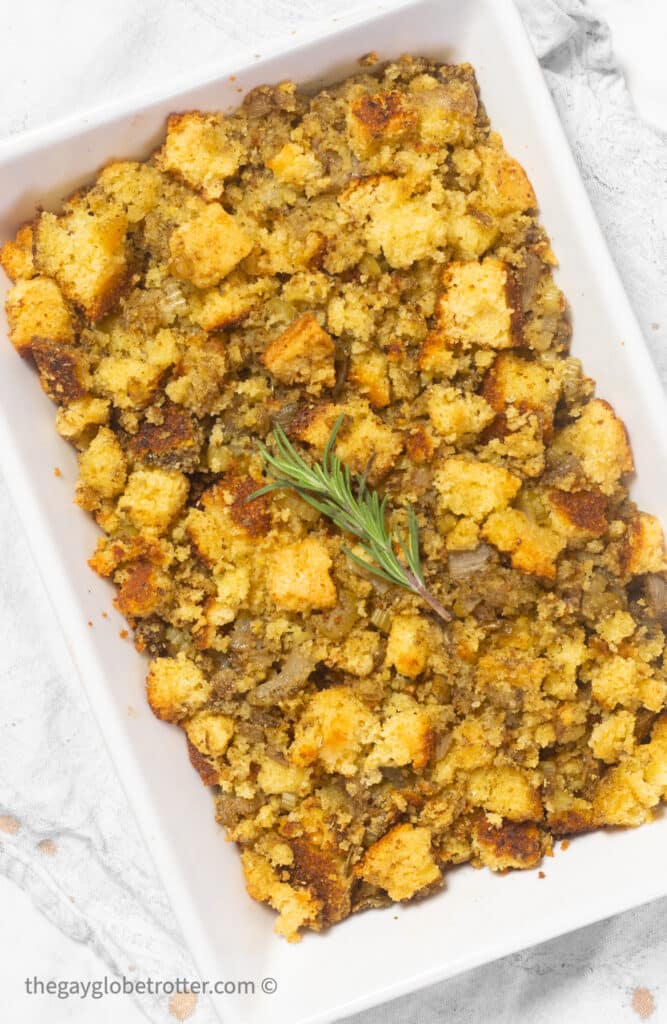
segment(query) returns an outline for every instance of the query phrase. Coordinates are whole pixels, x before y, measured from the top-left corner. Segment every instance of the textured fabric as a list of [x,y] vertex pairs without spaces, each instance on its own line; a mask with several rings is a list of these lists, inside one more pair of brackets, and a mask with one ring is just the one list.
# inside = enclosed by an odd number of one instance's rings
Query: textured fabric
[[[2,482],[0,486],[0,594],[2,705],[0,732],[0,871],[27,891],[36,905],[63,933],[93,949],[110,972],[136,965],[136,977],[195,977],[194,968],[113,771],[46,598],[17,516]],[[321,0],[147,0],[138,6],[130,0],[71,1],[68,5],[32,1],[15,10],[0,71],[0,137],[113,95],[147,89],[192,67],[249,48],[261,51],[263,41],[330,16],[331,5]],[[596,210],[663,377],[667,381],[666,312],[660,274],[665,265],[665,189],[667,146],[660,134],[637,118],[612,53],[607,28],[584,0],[521,0],[520,6]],[[667,1020],[667,991],[662,1006],[659,991],[667,949],[664,900],[517,955],[354,1018],[358,1024],[375,1022],[552,1024],[563,1019],[620,1022],[648,1015],[656,997],[655,1019]],[[69,52],[77,55],[72,76],[28,77],[23,69],[30,51],[31,67],[56,67],[51,48],[58,39],[58,67],[67,67]],[[165,999],[146,995],[137,1000],[147,1019],[161,1024],[172,1019]],[[199,1024],[211,1024],[216,1018],[202,999],[193,1018]],[[336,3],[337,16],[362,9],[364,4]],[[27,42],[38,11],[41,29]],[[80,41],[85,38],[87,58],[80,58]],[[33,1020],[30,1006],[18,1024]]]

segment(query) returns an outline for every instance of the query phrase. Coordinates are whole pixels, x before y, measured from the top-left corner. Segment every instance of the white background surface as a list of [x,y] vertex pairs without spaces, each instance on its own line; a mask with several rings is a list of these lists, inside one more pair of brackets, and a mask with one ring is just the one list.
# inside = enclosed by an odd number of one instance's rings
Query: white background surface
[[[82,0],[24,0],[19,4],[0,4],[0,36],[3,58],[0,64],[0,136],[8,135],[116,96],[142,90],[185,73],[198,62],[211,63],[223,47],[227,55],[236,43],[257,45],[278,31],[285,36],[332,8],[314,0],[275,0],[270,5],[256,0]],[[457,1024],[478,1024],[481,1005],[487,1006],[485,1019],[516,1024],[553,1024],[557,1021],[637,1021],[652,1008],[649,997],[632,997],[636,989],[649,989],[653,999],[652,1021],[667,1021],[667,928],[662,926],[660,909],[667,914],[667,899],[662,906],[636,911],[486,967],[375,1012],[359,1016],[358,1021],[430,1022],[442,1019]],[[46,892],[49,885],[49,855],[44,853],[43,893],[14,862],[6,869],[2,860],[3,834],[0,830],[0,987],[3,1007],[0,1018],[18,1024],[40,1021],[144,1024],[146,1017],[127,996],[94,1001],[28,999],[22,982],[26,976],[96,979],[109,974],[86,927],[67,927],[68,936],[53,924]],[[664,51],[667,22],[664,0],[597,0],[596,9],[611,25],[614,46],[638,111],[659,130],[667,131],[667,81]],[[11,548],[11,571],[22,565],[21,588],[32,596],[30,621],[6,617],[0,628],[12,631],[13,651],[24,652],[26,670],[49,682],[50,660],[66,665],[66,653],[40,644],[36,635],[52,636],[55,625],[15,515],[3,491],[0,497],[0,573],[5,573]],[[205,1024],[213,1019],[202,1003],[188,1019]],[[21,737],[33,736],[37,750],[42,735],[17,722]],[[0,778],[0,815],[10,812],[3,802],[7,797]],[[646,221],[660,213],[646,197]],[[164,1022],[179,1019],[164,1000]],[[77,885],[64,895],[76,909]],[[134,963],[119,963],[118,968],[131,975]],[[480,1003],[479,992],[493,993],[492,1000]],[[345,3],[345,11],[365,5]],[[76,714],[86,717],[83,701]],[[6,667],[0,651],[0,673]],[[535,0],[534,8],[549,2]]]

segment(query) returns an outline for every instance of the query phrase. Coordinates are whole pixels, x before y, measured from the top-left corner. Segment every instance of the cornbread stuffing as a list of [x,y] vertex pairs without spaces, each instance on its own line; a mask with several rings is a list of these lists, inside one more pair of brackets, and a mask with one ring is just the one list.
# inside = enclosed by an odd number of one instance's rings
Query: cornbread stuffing
[[[135,646],[150,658],[146,696],[156,716],[183,729],[192,765],[215,792],[217,818],[240,849],[249,894],[276,909],[276,932],[295,942],[303,929],[321,930],[360,910],[425,896],[443,886],[449,865],[467,862],[499,872],[537,867],[557,838],[607,826],[634,826],[650,820],[667,792],[667,691],[664,659],[667,581],[661,526],[627,496],[633,460],[624,425],[569,353],[570,326],[565,301],[551,276],[555,261],[528,177],[490,127],[471,67],[403,56],[308,97],[289,82],[256,88],[231,115],[190,111],[170,116],[163,145],[146,162],[114,161],[57,212],[41,211],[2,247],[0,261],[13,283],[6,302],[10,339],[57,407],[56,428],[80,453],[75,502],[94,516],[104,533],[89,564],[117,587],[116,603],[134,630]],[[273,446],[278,423],[307,461],[320,459],[334,424],[342,416],[335,452],[388,501],[389,527],[404,535],[408,507],[416,512],[425,584],[453,619],[446,623],[416,594],[375,577],[345,555],[357,542],[291,490],[252,496],[268,479],[257,441]]]

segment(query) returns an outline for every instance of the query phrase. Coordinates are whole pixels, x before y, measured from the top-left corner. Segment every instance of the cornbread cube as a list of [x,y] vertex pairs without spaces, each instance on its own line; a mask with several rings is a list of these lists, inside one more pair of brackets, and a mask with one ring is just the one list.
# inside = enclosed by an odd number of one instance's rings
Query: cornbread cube
[[208,700],[212,688],[201,669],[182,652],[175,657],[161,657],[151,661],[146,682],[146,689],[148,702],[157,718],[170,722],[179,722],[184,718],[193,716]]
[[511,868],[523,869],[535,867],[542,858],[541,832],[534,823],[503,821],[498,824],[489,820],[486,815],[481,815],[475,822],[473,828],[473,846],[478,862],[494,871],[504,872]]
[[347,687],[336,686],[315,693],[310,699],[295,728],[294,739],[289,754],[290,763],[302,767],[307,767],[319,761],[326,772],[352,776],[358,772],[357,761],[364,747],[373,743],[377,737],[379,723],[360,698]]
[[637,628],[637,624],[631,615],[627,612],[618,610],[607,617],[596,625],[596,631],[605,641],[608,645],[616,645],[633,634]]
[[550,490],[547,495],[548,509],[552,528],[567,540],[588,539],[602,536],[606,533],[608,526],[606,515],[608,500],[601,492],[595,490],[573,491]]
[[149,165],[130,161],[118,161],[108,165],[101,171],[96,184],[121,207],[130,224],[135,224],[144,219],[148,212],[154,208],[158,201],[161,183],[159,172]]
[[255,900],[269,903],[279,914],[273,930],[291,942],[300,941],[299,928],[306,926],[317,929],[318,917],[322,908],[322,902],[306,889],[295,888],[282,881],[267,859],[249,849],[240,854],[248,893]]
[[430,331],[421,346],[418,357],[418,368],[423,372],[437,379],[443,378],[449,379],[456,375],[459,365],[459,361],[452,351],[449,341],[444,335],[436,331]]
[[123,570],[116,576],[115,581],[119,589],[114,602],[115,607],[130,621],[147,617],[164,612],[165,600],[171,591],[171,582],[168,575],[149,561],[139,560],[128,568]]
[[422,771],[428,763],[432,755],[434,743],[434,732],[428,715],[420,705],[406,694],[397,694],[386,709],[380,735],[367,759],[367,767],[403,766],[411,763],[416,771]]
[[383,253],[391,267],[405,268],[430,254],[447,242],[447,223],[440,207],[444,200],[444,189],[434,183],[427,192],[412,196],[404,180],[382,176],[375,176],[354,181],[339,197],[338,202],[352,220],[363,227],[368,250],[374,257]]
[[323,166],[311,150],[298,142],[288,142],[272,157],[266,161],[266,165],[280,182],[291,185],[304,185],[323,176]]
[[610,715],[600,721],[593,729],[588,743],[595,757],[609,763],[619,762],[623,754],[631,754],[635,745],[634,729],[635,725],[635,716],[630,712],[623,710]]
[[416,111],[411,108],[404,95],[396,90],[373,94],[365,93],[354,99],[348,108],[347,123],[351,147],[355,155],[363,159],[369,156],[381,146],[388,145],[396,145],[414,133],[417,123]]
[[593,699],[602,707],[608,710],[614,710],[618,705],[633,710],[641,706],[657,712],[661,709],[667,690],[667,686],[664,681],[643,671],[635,659],[614,655],[605,658],[591,670],[591,690]]
[[202,508],[190,508],[186,523],[186,530],[200,557],[209,567],[216,569],[221,562],[237,563],[258,549],[258,542],[270,532],[272,519],[270,506],[265,496],[248,502],[249,497],[263,485],[261,481],[248,476],[224,478],[203,493],[200,500]]
[[665,560],[664,539],[662,528],[659,521],[655,516],[640,512],[631,518],[624,541],[622,560],[623,571],[629,575],[636,575],[644,573],[658,573],[667,569],[667,564]]
[[556,575],[556,559],[565,547],[565,540],[551,529],[537,525],[518,509],[506,509],[492,514],[482,529],[482,536],[501,551],[510,554],[512,567],[520,571],[553,580]]
[[149,469],[135,469],[130,475],[124,492],[118,502],[118,511],[126,515],[136,527],[156,531],[160,533],[165,532],[173,520],[180,512],[187,498],[189,483],[185,475],[175,470]]
[[79,476],[77,486],[77,503],[86,508],[94,508],[99,498],[113,498],[123,491],[127,477],[127,461],[121,445],[113,431],[103,426],[98,431],[88,447],[79,457]]
[[292,764],[280,762],[270,757],[264,757],[260,759],[260,766],[257,778],[258,784],[265,794],[279,794],[288,793],[297,795],[307,793],[311,770]]
[[230,136],[227,123],[222,115],[193,111],[180,114],[173,114],[168,118],[166,140],[156,159],[162,170],[173,173],[193,188],[199,190],[207,200],[219,199],[222,194],[225,180],[236,173],[243,157],[243,146]]
[[418,113],[419,123],[419,138],[422,145],[437,151],[445,144],[452,145],[471,145],[478,109],[478,99],[472,75],[455,77],[444,83],[433,75],[421,74],[412,79],[409,87],[410,93]]
[[59,404],[68,404],[83,397],[87,392],[89,384],[89,369],[87,356],[84,350],[65,343],[43,338],[35,337],[32,341],[30,350],[39,374],[41,386],[53,401]]
[[337,437],[335,453],[355,472],[360,473],[368,471],[368,480],[373,484],[386,475],[400,455],[403,448],[403,440],[400,434],[385,424],[373,413],[365,401],[351,401],[341,405],[324,402],[303,410],[292,423],[290,429],[293,436],[323,452],[335,421],[342,412],[346,417]]
[[271,279],[246,280],[239,274],[231,273],[218,287],[195,293],[190,299],[188,305],[188,312],[191,320],[205,331],[216,331],[239,324],[255,309],[270,296],[277,286]]
[[421,890],[441,880],[441,873],[431,850],[431,833],[429,829],[404,823],[395,826],[367,850],[361,862],[355,869],[355,874],[368,883],[386,890],[390,898],[395,901],[409,899]]
[[488,214],[477,209],[468,202],[465,193],[456,191],[447,193],[447,237],[456,257],[463,260],[475,259],[483,255],[495,242],[499,233],[499,226],[496,220]]
[[30,351],[33,340],[37,338],[66,343],[73,341],[74,335],[72,320],[58,285],[52,280],[46,277],[39,276],[29,279],[19,280],[8,292],[6,300],[6,310],[9,326],[9,337],[18,352],[23,355]]
[[430,419],[436,430],[442,435],[449,445],[468,435],[477,435],[494,419],[494,411],[483,396],[463,392],[453,387],[435,386],[428,391],[427,406]]
[[100,361],[94,374],[94,383],[97,390],[112,401],[113,405],[121,409],[140,409],[147,405],[156,389],[161,377],[161,369],[149,363],[131,356],[104,356]]
[[33,228],[31,223],[23,225],[18,231],[14,240],[8,240],[0,249],[0,263],[9,278],[13,281],[31,278],[35,273],[33,258]]
[[187,409],[166,401],[155,413],[155,421],[147,417],[143,419],[137,431],[130,439],[129,448],[132,454],[138,461],[168,469],[179,469],[186,472],[192,471],[198,466],[202,442],[201,433],[194,417]]
[[362,677],[369,676],[376,667],[381,658],[381,636],[377,631],[366,629],[354,629],[348,635],[333,651],[326,660],[326,665],[353,676]]
[[272,375],[282,382],[290,384],[299,382],[313,385],[317,389],[333,387],[336,377],[334,364],[335,346],[331,338],[311,313],[305,313],[292,323],[276,338],[271,342],[262,355],[262,361]]
[[521,479],[501,467],[459,456],[454,456],[445,460],[434,476],[435,486],[439,494],[440,504],[442,509],[471,519],[476,522],[482,522],[491,512],[505,508],[516,495],[521,486]]
[[350,383],[355,386],[362,396],[367,399],[373,408],[380,409],[390,404],[391,398],[391,387],[388,372],[388,362],[385,354],[377,351],[365,351],[357,355],[351,355],[347,378]]
[[110,206],[94,211],[84,201],[72,205],[61,217],[44,211],[38,218],[35,226],[34,259],[38,271],[56,279],[65,297],[79,307],[93,321],[98,320],[113,308],[128,280],[129,270],[126,249],[127,216],[116,207]]
[[235,727],[233,719],[228,716],[208,711],[200,711],[184,722],[183,726],[190,742],[199,751],[206,756],[213,758],[223,757],[234,733]]
[[56,417],[56,428],[63,437],[75,443],[86,442],[89,433],[97,427],[106,424],[109,419],[109,400],[86,395],[59,408]]
[[486,375],[482,391],[483,396],[496,413],[503,412],[508,404],[515,405],[520,411],[541,410],[551,418],[560,392],[560,384],[556,376],[538,361],[531,361],[521,357],[512,351],[503,351],[497,355],[492,367]]
[[450,345],[461,345],[464,349],[473,345],[494,349],[507,349],[521,344],[521,326],[520,303],[515,279],[510,266],[495,257],[486,257],[480,262],[475,260],[452,262],[446,265],[441,279],[445,289],[437,304],[437,329]]
[[427,625],[419,614],[411,615],[402,614],[395,616],[392,620],[388,639],[386,657],[388,664],[393,666],[399,674],[412,678],[419,676],[426,668],[429,650]]
[[218,202],[210,202],[190,220],[176,228],[170,238],[169,244],[172,257],[172,270],[176,277],[191,281],[197,288],[207,288],[216,284],[230,272],[253,249],[253,241]]
[[522,769],[506,765],[482,767],[473,770],[468,777],[468,797],[474,805],[483,807],[486,811],[499,814],[511,821],[537,821],[542,819],[542,804],[538,793],[531,783],[531,774]]
[[269,567],[269,594],[278,607],[296,611],[330,608],[336,604],[337,598],[336,587],[330,575],[332,561],[326,546],[313,536],[280,549],[271,559]]
[[477,147],[476,153],[481,162],[480,181],[478,186],[483,208],[495,215],[503,216],[507,214],[535,209],[537,202],[533,189],[524,170],[518,162],[506,153],[498,136],[493,133],[490,138],[492,144]]
[[571,455],[578,459],[586,477],[606,495],[613,493],[615,487],[623,475],[633,471],[634,465],[626,431],[623,422],[615,415],[611,406],[604,400],[594,399],[586,404],[579,418],[558,433],[552,446],[555,453]]

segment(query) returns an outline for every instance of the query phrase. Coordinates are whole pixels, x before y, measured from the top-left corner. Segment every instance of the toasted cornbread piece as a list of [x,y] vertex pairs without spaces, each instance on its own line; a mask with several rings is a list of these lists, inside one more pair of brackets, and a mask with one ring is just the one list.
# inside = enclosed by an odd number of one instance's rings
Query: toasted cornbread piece
[[210,200],[217,199],[222,195],[225,180],[237,172],[243,156],[243,149],[240,142],[230,136],[226,120],[219,114],[211,114],[192,111],[181,114],[171,114],[168,120],[165,143],[157,158],[159,166],[164,170],[175,174],[192,187],[202,192],[205,198]]
[[519,163],[505,152],[499,136],[492,134],[489,140],[491,144],[478,147],[476,152],[481,162],[481,171],[478,189],[482,207],[495,215],[502,215],[534,209],[537,205],[535,194],[524,170]]
[[33,258],[33,229],[32,224],[25,224],[18,231],[14,240],[8,240],[0,249],[0,263],[9,278],[13,281],[17,281],[31,278],[35,273]]
[[428,715],[415,700],[403,694],[397,694],[386,708],[379,738],[368,757],[367,766],[397,766],[412,765],[416,771],[422,771],[428,763],[433,752],[434,740],[434,732]]
[[337,438],[336,453],[354,472],[361,473],[368,471],[368,478],[371,482],[381,479],[390,469],[402,451],[403,443],[401,436],[382,422],[363,401],[351,401],[343,405],[325,402],[305,410],[291,425],[291,433],[298,439],[307,443],[322,453],[336,419],[342,413],[346,416]]
[[299,928],[306,926],[317,929],[317,920],[323,903],[307,890],[294,888],[285,882],[280,881],[280,876],[266,859],[248,849],[241,854],[241,858],[248,892],[252,898],[261,902],[268,902],[279,914],[273,930],[291,942],[300,941]]
[[114,406],[121,409],[143,408],[150,400],[158,385],[161,375],[160,368],[142,360],[129,356],[105,356],[99,363],[94,374],[94,384],[101,394],[111,400]]
[[94,211],[84,201],[71,204],[68,211],[60,216],[44,211],[37,219],[34,230],[34,259],[38,271],[55,278],[65,297],[79,307],[94,322],[113,309],[128,281],[129,271],[126,247],[127,216],[116,207],[110,205]]
[[220,285],[202,292],[198,292],[190,298],[188,305],[189,315],[192,321],[206,331],[216,331],[237,325],[241,322],[276,290],[276,283],[270,279],[246,280],[242,274],[230,273]]
[[248,500],[262,485],[262,481],[249,476],[235,477],[230,475],[221,479],[202,494],[200,500],[201,508],[191,508],[187,516],[186,530],[200,558],[213,570],[219,572],[220,564],[230,562],[244,562],[250,551],[257,549],[260,541],[269,534],[271,527],[271,512],[266,498]]
[[149,165],[128,161],[112,162],[104,168],[97,179],[97,183],[121,208],[130,224],[134,224],[144,219],[148,212],[156,206],[160,191],[160,173]]
[[126,488],[118,502],[118,511],[126,515],[136,527],[164,532],[185,504],[189,486],[187,477],[175,470],[151,469],[136,469],[129,475]]
[[359,96],[350,104],[347,115],[347,123],[352,148],[356,155],[362,158],[367,157],[383,145],[395,145],[414,133],[417,123],[417,112],[406,100],[405,96],[396,90],[383,93],[371,94],[365,93]]
[[604,535],[608,526],[606,517],[607,499],[601,492],[592,490],[570,492],[552,489],[547,496],[550,521],[554,530],[568,540],[587,539]]
[[417,827],[404,823],[394,827],[367,850],[355,873],[369,883],[385,889],[392,900],[398,901],[411,898],[417,892],[439,881],[441,874],[431,850],[431,833],[427,828]]
[[290,761],[295,765],[305,767],[320,761],[327,771],[352,776],[358,772],[357,759],[364,747],[374,742],[378,734],[378,721],[361,700],[349,688],[337,686],[316,693],[311,697],[295,729],[294,740],[289,753]]
[[199,288],[207,288],[216,284],[230,272],[253,249],[253,241],[219,203],[211,202],[173,232],[169,242],[172,259],[172,271],[178,277],[190,281]]
[[279,181],[292,185],[304,185],[323,176],[323,166],[313,152],[298,142],[289,142],[284,144],[274,156],[267,160],[266,165],[273,173]]
[[223,403],[222,389],[228,372],[228,360],[224,342],[215,337],[203,335],[189,335],[187,346],[178,364],[176,372],[165,388],[165,392],[171,401],[184,406],[198,416],[217,413]]
[[499,767],[477,768],[470,773],[468,784],[469,797],[472,803],[482,807],[486,810],[501,815],[511,821],[536,821],[542,819],[542,805],[539,795],[530,783],[530,775],[524,770],[510,766],[497,766]]
[[477,522],[483,521],[492,511],[505,508],[517,493],[521,485],[520,479],[501,467],[460,456],[455,456],[445,460],[434,474],[434,482],[439,495],[441,507],[458,515],[466,516]]
[[493,410],[483,397],[463,392],[451,387],[435,386],[430,389],[427,405],[429,416],[433,425],[450,445],[466,435],[476,435],[495,418]]
[[499,235],[499,224],[492,216],[478,209],[468,201],[465,193],[456,191],[447,193],[447,237],[457,259],[470,260],[483,256],[493,245]]
[[85,395],[59,408],[56,417],[56,428],[63,437],[76,443],[86,440],[89,433],[94,433],[96,427],[106,424],[109,419],[109,400]]
[[272,375],[282,382],[290,384],[300,382],[312,385],[318,390],[324,387],[333,387],[336,377],[334,364],[335,346],[330,336],[322,329],[314,316],[309,313],[305,313],[291,324],[276,338],[270,344],[263,353],[262,361]]
[[20,354],[26,354],[30,351],[33,340],[37,338],[66,343],[73,341],[74,335],[72,320],[58,285],[47,277],[34,277],[30,279],[20,280],[8,292],[6,300],[6,309],[9,326],[9,336],[12,343]]
[[631,518],[625,538],[622,559],[623,570],[630,575],[636,575],[644,573],[655,573],[665,571],[667,564],[665,558],[663,530],[659,521],[656,517],[646,513],[639,513]]
[[274,557],[269,568],[269,593],[278,607],[297,611],[318,608],[332,608],[336,603],[336,587],[330,576],[332,561],[326,546],[315,538],[308,538],[283,548]]
[[123,491],[127,476],[127,461],[123,450],[113,431],[102,425],[86,450],[79,455],[79,474],[76,499],[82,508],[95,509],[100,498],[114,498]]
[[490,821],[488,815],[481,815],[475,822],[473,830],[473,845],[478,862],[494,871],[503,872],[511,868],[525,869],[537,866],[542,858],[542,850],[541,833],[535,824],[524,822],[503,821],[499,824],[494,821]]
[[521,344],[521,323],[515,279],[509,266],[495,257],[486,257],[480,262],[474,260],[449,263],[443,272],[444,291],[438,302],[436,327],[450,346],[459,345],[467,348],[473,345],[495,349],[505,349]]
[[348,374],[348,381],[355,386],[362,396],[366,398],[374,409],[382,409],[391,403],[391,385],[388,372],[388,359],[382,352],[364,352],[356,356],[351,356]]
[[87,392],[90,382],[88,360],[85,351],[66,343],[44,338],[35,337],[32,341],[30,350],[39,374],[41,387],[57,405],[68,404],[83,397]]
[[506,509],[492,514],[482,529],[482,536],[501,551],[510,554],[512,566],[520,571],[554,580],[556,573],[556,560],[565,546],[564,539],[547,527],[542,527],[529,520],[519,509]]
[[627,711],[620,711],[606,717],[597,725],[592,730],[589,743],[595,757],[609,763],[619,762],[623,754],[631,754],[635,745],[634,729],[635,725],[635,716]]
[[619,705],[632,711],[642,706],[654,711],[660,710],[667,692],[667,684],[661,679],[650,675],[643,666],[633,659],[617,655],[613,655],[605,658],[591,670],[591,690],[594,700],[605,709],[612,710]]
[[412,197],[404,181],[384,176],[356,180],[339,198],[340,205],[353,221],[363,227],[369,253],[377,256],[382,253],[392,267],[407,267],[445,243],[447,239],[446,221],[438,207],[444,200],[443,189],[435,184],[426,192]]
[[186,717],[190,717],[205,704],[211,691],[211,684],[197,665],[180,652],[176,657],[160,657],[151,662],[146,682],[147,698],[154,713],[158,718],[171,722],[178,722]]
[[449,379],[455,375],[459,365],[459,361],[452,351],[448,338],[436,331],[431,331],[427,336],[420,349],[418,357],[418,366],[420,370],[438,379],[444,378]]
[[571,455],[578,459],[586,477],[605,494],[611,494],[622,476],[633,471],[634,465],[626,431],[623,422],[616,417],[611,406],[605,400],[595,399],[586,404],[579,418],[561,430],[554,439],[553,449],[555,453]]
[[617,610],[597,624],[596,629],[598,633],[605,641],[609,645],[617,646],[620,642],[633,634],[636,630],[637,624],[633,618],[628,612]]
[[444,145],[468,144],[472,141],[478,110],[478,99],[473,75],[467,73],[470,69],[465,65],[461,65],[453,76],[446,81],[429,74],[418,75],[410,82],[410,94],[418,112],[420,141],[422,145],[437,150]]
[[531,361],[521,357],[512,351],[502,351],[496,358],[491,369],[485,378],[482,394],[494,411],[501,414],[509,404],[514,405],[522,412],[533,410],[542,412],[544,420],[551,422],[554,410],[560,391],[560,382],[554,373],[537,361]]
[[272,758],[262,758],[257,778],[258,785],[266,794],[304,794],[308,791],[311,772],[306,768],[291,764],[280,762]]
[[234,720],[228,716],[204,711],[200,711],[184,722],[183,726],[190,742],[204,755],[213,758],[218,758],[223,756],[230,742],[235,730]]
[[399,674],[412,678],[419,676],[425,669],[428,656],[428,634],[426,624],[420,615],[399,615],[393,618],[390,630],[387,647],[387,662],[394,667]]

